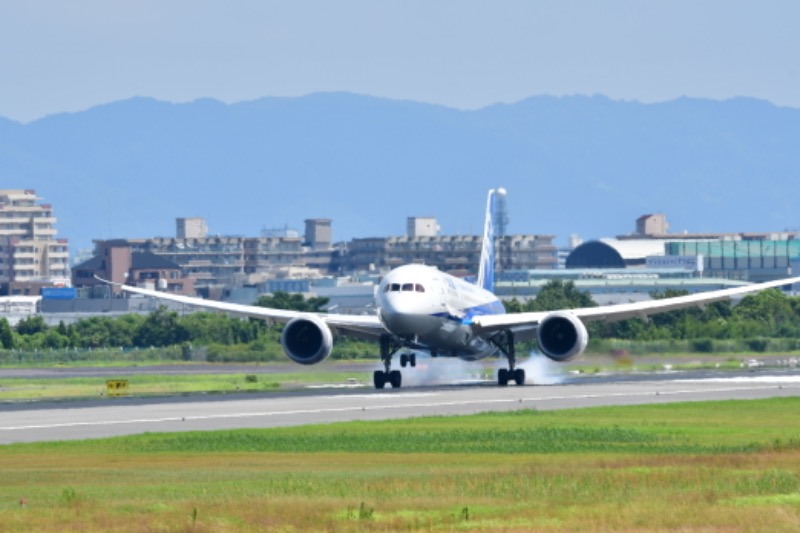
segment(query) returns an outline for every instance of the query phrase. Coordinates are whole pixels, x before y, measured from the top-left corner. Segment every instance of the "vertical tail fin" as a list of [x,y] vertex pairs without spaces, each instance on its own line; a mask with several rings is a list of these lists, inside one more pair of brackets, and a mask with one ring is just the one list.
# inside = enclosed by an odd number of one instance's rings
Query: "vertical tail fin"
[[479,270],[476,284],[481,287],[493,293],[494,283],[494,269],[495,263],[494,240],[494,227],[493,227],[495,195],[499,194],[504,196],[505,190],[501,188],[499,190],[491,189],[488,194],[481,254],[480,261]]

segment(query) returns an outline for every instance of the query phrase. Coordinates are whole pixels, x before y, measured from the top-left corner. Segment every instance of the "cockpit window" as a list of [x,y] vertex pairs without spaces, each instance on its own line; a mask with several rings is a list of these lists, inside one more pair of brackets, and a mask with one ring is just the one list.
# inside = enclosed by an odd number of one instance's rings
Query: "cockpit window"
[[388,282],[384,288],[384,292],[413,292],[424,293],[425,291],[424,286],[418,283],[406,283],[402,284],[394,283],[388,284]]

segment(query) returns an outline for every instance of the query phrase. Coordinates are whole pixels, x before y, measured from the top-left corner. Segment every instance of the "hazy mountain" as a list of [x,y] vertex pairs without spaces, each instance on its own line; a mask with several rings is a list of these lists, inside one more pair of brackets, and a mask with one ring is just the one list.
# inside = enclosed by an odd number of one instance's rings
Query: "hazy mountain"
[[504,185],[509,191],[510,233],[554,233],[562,243],[571,232],[590,238],[631,232],[638,215],[659,211],[666,213],[673,231],[777,231],[800,226],[800,215],[794,204],[800,176],[800,111],[750,99],[719,101],[684,99],[659,104],[613,101],[603,97],[535,97],[510,105],[497,105],[474,111],[459,111],[438,106],[337,93],[294,98],[270,98],[230,105],[208,99],[177,105],[139,97],[75,113],[54,115],[25,125],[0,118],[0,188],[33,188],[55,208],[60,233],[75,247],[88,247],[93,238],[173,236],[175,217],[204,216],[213,234],[258,235],[263,227],[291,226],[302,230],[304,218],[332,218],[335,239],[404,234],[407,216],[436,216],[445,233],[479,233],[487,189]]

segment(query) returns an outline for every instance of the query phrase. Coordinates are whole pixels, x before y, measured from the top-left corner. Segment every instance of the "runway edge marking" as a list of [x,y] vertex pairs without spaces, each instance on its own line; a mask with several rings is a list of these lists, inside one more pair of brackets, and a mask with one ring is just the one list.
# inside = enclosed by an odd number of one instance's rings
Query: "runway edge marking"
[[542,397],[520,397],[500,399],[490,399],[421,403],[409,403],[385,405],[357,406],[349,407],[257,412],[191,416],[174,416],[158,418],[144,418],[124,420],[112,420],[12,426],[0,427],[0,431],[10,431],[75,427],[90,427],[95,426],[197,421],[218,419],[251,418],[313,414],[372,411],[411,408],[422,408],[479,405],[489,405],[544,402],[562,400],[582,400],[596,398],[611,398],[661,396],[674,396],[700,392],[710,394],[748,390],[754,391],[800,389],[800,385],[793,387],[772,385],[768,386],[716,388],[702,391],[688,389],[671,391],[656,391],[621,393],[548,396]]

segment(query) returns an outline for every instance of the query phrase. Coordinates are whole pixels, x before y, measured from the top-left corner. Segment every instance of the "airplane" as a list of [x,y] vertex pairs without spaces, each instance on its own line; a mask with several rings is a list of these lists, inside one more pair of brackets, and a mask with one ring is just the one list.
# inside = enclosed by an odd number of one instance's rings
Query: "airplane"
[[800,282],[800,276],[733,288],[650,301],[585,308],[507,314],[503,304],[493,292],[494,278],[494,239],[493,218],[495,199],[506,191],[499,187],[488,192],[479,269],[476,282],[472,283],[422,264],[409,264],[397,267],[384,276],[375,290],[375,315],[353,315],[301,312],[214,301],[119,284],[123,291],[218,311],[284,324],[280,342],[286,355],[297,364],[310,365],[324,361],[332,352],[334,331],[358,338],[378,341],[383,369],[374,371],[373,382],[375,389],[382,389],[388,384],[395,388],[402,387],[401,370],[391,370],[392,359],[399,353],[401,367],[416,367],[416,352],[427,352],[433,357],[451,357],[474,361],[496,355],[507,358],[508,368],[498,369],[497,384],[504,387],[511,381],[522,386],[526,380],[524,369],[517,368],[516,343],[535,338],[542,353],[552,360],[564,363],[581,355],[588,344],[588,333],[584,323],[596,320],[615,321],[706,304],[750,293]]

